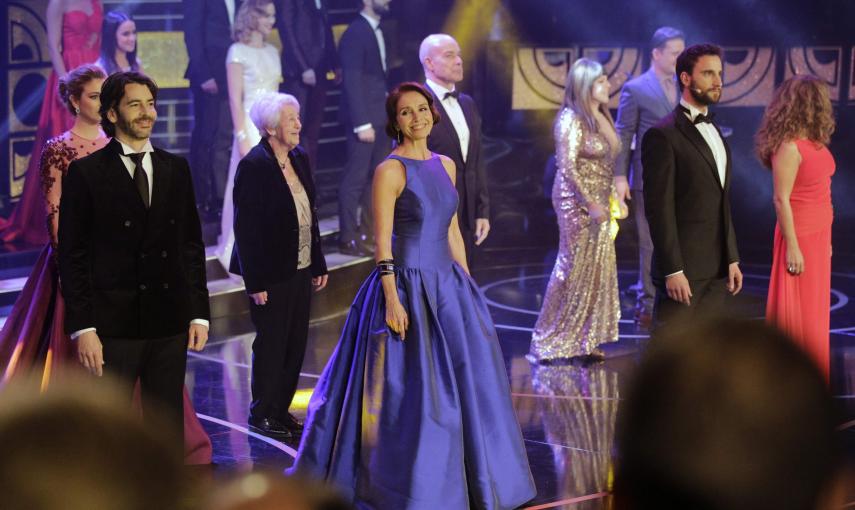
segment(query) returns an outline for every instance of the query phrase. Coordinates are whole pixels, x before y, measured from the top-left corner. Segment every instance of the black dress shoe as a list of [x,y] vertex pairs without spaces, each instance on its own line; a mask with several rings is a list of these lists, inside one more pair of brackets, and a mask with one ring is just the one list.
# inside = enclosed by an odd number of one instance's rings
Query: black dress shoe
[[292,433],[286,426],[274,418],[257,418],[250,415],[248,422],[251,430],[266,436],[282,439],[291,437]]
[[304,428],[303,423],[290,413],[287,413],[281,421],[285,428],[286,428],[293,433],[297,433],[302,432]]

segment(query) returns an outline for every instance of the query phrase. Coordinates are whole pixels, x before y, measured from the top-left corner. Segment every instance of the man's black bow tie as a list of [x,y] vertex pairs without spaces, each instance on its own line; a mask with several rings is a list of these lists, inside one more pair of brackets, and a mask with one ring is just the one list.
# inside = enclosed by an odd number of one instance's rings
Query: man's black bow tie
[[707,114],[698,114],[695,118],[693,122],[695,125],[706,122],[707,123],[713,124],[714,116],[715,116],[712,112]]
[[[715,117],[715,115],[713,112],[709,112],[706,114],[699,113],[694,119],[693,122],[695,125],[706,122],[712,124]],[[687,114],[691,114],[690,110],[682,105],[679,105],[679,109],[683,112]]]
[[443,100],[448,99],[446,98],[452,97],[455,99],[459,99],[460,92],[457,90],[453,90],[455,91],[446,92],[444,96],[443,95]]

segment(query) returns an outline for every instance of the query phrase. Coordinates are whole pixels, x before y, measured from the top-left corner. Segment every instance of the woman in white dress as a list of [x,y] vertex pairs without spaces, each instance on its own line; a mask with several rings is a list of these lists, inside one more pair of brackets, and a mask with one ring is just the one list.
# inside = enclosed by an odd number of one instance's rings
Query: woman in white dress
[[228,270],[230,264],[234,243],[233,220],[233,185],[238,162],[262,138],[249,117],[249,111],[257,99],[266,94],[277,92],[279,84],[282,79],[280,57],[276,48],[265,41],[275,24],[275,7],[272,0],[246,0],[241,5],[236,15],[234,26],[234,37],[236,41],[229,49],[226,62],[229,102],[234,132],[234,139],[222,213],[221,232],[217,249],[217,255],[222,265]]

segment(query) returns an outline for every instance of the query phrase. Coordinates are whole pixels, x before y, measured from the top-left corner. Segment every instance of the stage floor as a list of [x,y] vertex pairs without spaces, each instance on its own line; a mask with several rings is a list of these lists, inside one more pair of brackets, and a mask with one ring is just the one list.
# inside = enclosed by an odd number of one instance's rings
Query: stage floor
[[[632,320],[633,298],[622,292],[623,315],[620,341],[607,347],[608,358],[604,363],[587,366],[533,366],[524,357],[528,351],[531,332],[551,267],[550,254],[533,249],[507,248],[489,252],[489,261],[474,273],[487,298],[497,327],[513,392],[513,398],[539,493],[533,508],[556,508],[591,509],[603,507],[613,450],[614,421],[625,383],[637,364],[648,334],[636,328]],[[292,464],[297,443],[282,443],[248,431],[246,423],[250,398],[250,365],[253,330],[247,314],[214,323],[212,340],[204,353],[190,355],[187,380],[198,413],[213,442],[218,473],[247,467],[281,469]],[[848,296],[855,296],[855,274],[835,273],[833,280],[831,351],[832,355],[832,391],[844,411],[846,456],[855,463],[855,327]],[[305,415],[305,402],[338,338],[344,315],[311,325],[308,351],[301,380],[303,406],[296,406],[295,415]],[[747,264],[745,289],[738,306],[748,316],[761,317],[769,268]],[[635,281],[635,269],[626,269],[618,273],[622,290]],[[855,505],[855,483],[851,500]]]

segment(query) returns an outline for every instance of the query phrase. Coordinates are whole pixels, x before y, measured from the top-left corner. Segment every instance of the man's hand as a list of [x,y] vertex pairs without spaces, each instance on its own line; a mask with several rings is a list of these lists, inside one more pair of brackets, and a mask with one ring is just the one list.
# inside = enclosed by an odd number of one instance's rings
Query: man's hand
[[99,377],[103,376],[103,346],[96,332],[94,331],[88,331],[77,337],[78,358],[81,364],[92,374]]
[[200,87],[203,91],[209,94],[214,95],[218,93],[218,87],[216,82],[214,78],[210,78],[201,84]]
[[728,283],[727,287],[729,292],[733,295],[738,294],[742,288],[743,282],[743,276],[737,262],[733,263],[729,264],[728,273],[729,271],[728,279]]
[[373,127],[368,128],[357,132],[356,134],[360,142],[367,143],[374,143],[376,135]]
[[624,203],[627,200],[631,200],[630,191],[628,181],[626,176],[614,176],[614,184],[616,192],[616,198]]
[[188,339],[189,337],[188,345],[188,349],[198,352],[203,351],[208,339],[208,328],[202,324],[191,323],[189,328]]
[[484,218],[476,218],[475,233],[475,245],[477,246],[481,244],[487,237],[489,233],[490,229],[490,224],[488,219]]
[[327,285],[328,281],[328,273],[320,276],[312,278],[312,284],[315,288],[315,292],[322,290]]
[[316,73],[312,68],[305,70],[302,74],[302,80],[305,85],[311,86],[315,86],[317,83]]
[[683,272],[666,277],[666,288],[669,298],[675,301],[686,305],[690,305],[690,301],[692,294],[689,283]]
[[250,297],[255,305],[262,306],[266,304],[268,300],[268,295],[267,291],[263,291],[256,293],[250,294]]

